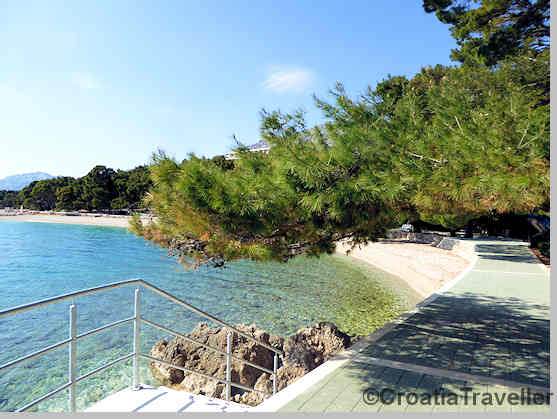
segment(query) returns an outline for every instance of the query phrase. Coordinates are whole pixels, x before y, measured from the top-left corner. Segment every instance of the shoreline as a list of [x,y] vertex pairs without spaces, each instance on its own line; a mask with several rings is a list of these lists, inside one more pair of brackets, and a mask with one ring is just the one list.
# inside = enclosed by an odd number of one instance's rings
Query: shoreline
[[347,256],[346,251],[351,247],[344,243],[337,243],[336,252],[345,256],[357,259],[398,277],[403,281],[420,296],[424,299],[428,298],[460,275],[469,265],[473,258],[473,247],[462,241],[453,250],[445,250],[426,244],[411,242],[404,240],[389,240],[385,239],[352,249]]
[[[27,222],[55,223],[62,224],[85,225],[95,226],[114,227],[127,228],[132,217],[123,215],[92,214],[76,215],[66,215],[46,213],[16,214],[4,214],[0,211],[0,221]],[[150,218],[148,217],[142,217],[142,220],[145,224]]]
[[[473,250],[468,243],[462,241],[451,250],[445,250],[430,245],[402,240],[394,240],[384,239],[364,246],[354,247],[347,256],[346,252],[350,247],[344,243],[337,243],[336,253],[365,262],[392,275],[396,276],[403,281],[422,298],[427,298],[451,281],[467,268],[472,258]],[[127,228],[132,217],[124,215],[94,214],[65,215],[58,213],[33,211],[29,213],[4,213],[0,210],[0,221],[35,222],[67,224]],[[142,216],[143,223],[149,222],[151,216]]]

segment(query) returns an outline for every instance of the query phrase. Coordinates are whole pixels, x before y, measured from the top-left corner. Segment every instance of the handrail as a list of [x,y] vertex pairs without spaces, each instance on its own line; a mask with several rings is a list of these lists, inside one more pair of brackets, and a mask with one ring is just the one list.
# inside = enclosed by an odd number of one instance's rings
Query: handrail
[[44,348],[32,353],[19,358],[4,364],[0,366],[0,371],[14,366],[20,363],[37,357],[65,345],[69,343],[71,339],[66,339],[56,343]]
[[99,372],[103,370],[126,360],[134,356],[134,352],[129,354],[125,355],[118,358],[85,374],[76,378],[74,383],[78,383]]
[[[147,359],[153,362],[157,362],[167,366],[181,370],[185,372],[191,373],[202,376],[205,378],[214,380],[223,383],[227,383],[226,379],[221,378],[207,374],[182,366],[177,365],[160,359],[149,355],[141,354],[140,353],[140,357]],[[248,391],[252,391],[261,393],[265,395],[271,394],[263,391],[236,383],[232,382],[231,381],[231,385]]]
[[[54,344],[6,363],[0,366],[1,371],[69,344],[69,382],[29,403],[16,411],[25,411],[52,397],[60,392],[69,388],[69,405],[72,412],[76,412],[76,403],[75,384],[107,368],[133,357],[134,361],[133,387],[140,388],[139,381],[139,358],[143,358],[169,366],[186,372],[195,374],[224,383],[226,387],[226,401],[230,400],[231,393],[230,388],[235,387],[248,391],[253,391],[261,393],[266,396],[270,393],[232,382],[230,374],[231,370],[230,360],[234,360],[269,373],[273,378],[273,394],[277,393],[277,385],[278,355],[283,352],[266,343],[187,303],[151,284],[140,279],[134,279],[113,283],[69,293],[14,307],[0,312],[0,318],[30,310],[62,301],[107,290],[134,284],[141,285],[183,307],[228,329],[226,351],[208,345],[146,319],[140,315],[140,301],[139,286],[135,292],[135,316],[113,322],[77,335],[77,309],[73,302],[70,306],[70,337]],[[226,357],[226,379],[176,365],[140,352],[139,347],[139,330],[141,322],[206,348]],[[99,367],[79,377],[76,377],[76,344],[81,339],[100,332],[133,321],[134,325],[134,351]],[[233,332],[275,353],[273,371],[269,369],[233,355],[231,350]]]
[[49,305],[61,301],[77,297],[97,293],[106,290],[134,284],[140,284],[154,292],[186,308],[191,311],[216,323],[256,343],[261,346],[278,354],[283,355],[282,351],[257,339],[252,336],[217,318],[203,311],[192,305],[185,302],[155,286],[141,279],[132,279],[113,283],[70,293],[61,295],[14,307],[6,310],[0,311],[0,318],[19,313],[43,306]]
[[23,412],[35,406],[44,401],[49,399],[55,395],[66,389],[72,385],[72,384],[73,383],[69,382],[64,384],[56,389],[37,399],[29,403],[16,411],[17,412]]
[[134,320],[134,317],[129,317],[131,318],[128,318],[116,321],[100,327],[78,335],[76,337],[77,340],[87,337],[94,334],[98,333],[116,326],[130,322]]
[[93,294],[110,289],[122,287],[128,285],[140,283],[144,283],[144,281],[137,279],[130,280],[122,281],[100,286],[57,296],[18,306],[8,309],[0,311],[0,318],[11,315],[27,311],[39,307],[48,305],[65,300],[81,296]]
[[[179,333],[156,323],[148,320],[142,317],[141,321],[148,325],[159,329],[175,336],[186,340],[192,343],[213,351],[223,356],[227,356],[226,352],[220,349],[206,344]],[[233,355],[230,355],[231,359],[232,359],[268,373],[272,375],[275,373],[271,370],[264,367],[258,365],[247,360],[237,357]]]
[[283,354],[283,352],[261,341],[246,333],[239,330],[233,326],[193,306],[162,290],[157,287],[146,282],[142,280],[138,281],[147,288],[164,297],[208,319],[248,339],[269,350],[281,355]]
[[16,411],[17,412],[23,412],[52,397],[71,386],[72,385],[84,380],[97,373],[109,367],[126,360],[132,357],[134,355],[133,353],[121,357],[113,361],[87,373],[75,379],[74,383],[70,382],[66,383],[56,389],[37,399],[29,403]]

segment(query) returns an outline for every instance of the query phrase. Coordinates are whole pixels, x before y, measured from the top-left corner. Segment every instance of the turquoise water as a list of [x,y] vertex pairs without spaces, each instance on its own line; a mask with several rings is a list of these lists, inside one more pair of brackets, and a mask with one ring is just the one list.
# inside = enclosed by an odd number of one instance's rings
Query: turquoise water
[[[187,270],[163,251],[121,228],[22,222],[0,222],[0,310],[69,292],[132,278],[141,278],[230,323],[256,323],[258,327],[285,336],[315,321],[330,320],[349,333],[367,333],[414,305],[420,299],[397,278],[341,255],[328,256],[317,259],[300,257],[286,264],[275,263],[261,264],[245,261],[234,263],[223,269]],[[68,337],[68,310],[71,300],[0,319],[0,365],[63,339]],[[68,382],[68,347],[64,346],[45,355],[0,372],[0,411],[12,411]],[[133,315],[133,286],[75,299],[78,313],[78,334]],[[82,339],[78,343],[78,377],[109,361],[132,352],[132,323]],[[83,409],[106,395],[131,385],[131,360],[105,370],[78,384],[78,409]],[[180,332],[188,333],[203,319],[146,290],[142,298],[142,314],[148,319]],[[142,326],[142,352],[147,353],[157,340],[166,337],[162,332]],[[65,411],[67,407],[67,392],[38,405],[41,411]],[[145,361],[141,366],[141,382],[155,384]]]

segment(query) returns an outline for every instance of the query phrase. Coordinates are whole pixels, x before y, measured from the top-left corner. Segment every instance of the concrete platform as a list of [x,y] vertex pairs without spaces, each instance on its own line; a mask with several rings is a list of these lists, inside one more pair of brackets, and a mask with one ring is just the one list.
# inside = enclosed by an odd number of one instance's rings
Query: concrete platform
[[140,390],[134,390],[128,388],[111,395],[85,410],[85,412],[125,412],[129,413],[142,412],[249,412],[250,406],[243,405],[236,403],[194,394],[183,391],[177,391],[163,386],[157,387],[143,385]]

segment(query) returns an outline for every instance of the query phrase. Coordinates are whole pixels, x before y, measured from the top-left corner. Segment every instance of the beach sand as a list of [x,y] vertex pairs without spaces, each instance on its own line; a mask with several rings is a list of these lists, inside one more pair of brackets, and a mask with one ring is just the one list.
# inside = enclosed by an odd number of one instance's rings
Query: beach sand
[[102,226],[117,227],[128,227],[131,217],[125,216],[109,216],[105,215],[101,216],[86,215],[74,216],[39,214],[25,214],[21,215],[0,215],[0,221],[12,221],[35,222],[42,222],[87,225]]
[[[399,277],[420,295],[426,298],[438,290],[445,284],[458,276],[469,264],[473,257],[472,247],[467,243],[462,242],[451,251],[440,249],[427,244],[423,244],[399,240],[384,240],[371,243],[364,246],[354,248],[347,257],[352,257],[366,262],[376,267]],[[336,251],[345,255],[350,246],[339,242]]]

